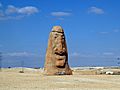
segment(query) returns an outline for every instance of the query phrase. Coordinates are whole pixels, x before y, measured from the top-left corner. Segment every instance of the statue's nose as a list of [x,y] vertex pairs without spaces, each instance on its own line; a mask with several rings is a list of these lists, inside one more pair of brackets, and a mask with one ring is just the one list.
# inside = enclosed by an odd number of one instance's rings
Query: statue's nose
[[65,52],[64,39],[62,36],[59,36],[56,40],[56,45],[54,49],[54,50],[56,53],[63,54]]
[[58,43],[58,50],[61,52],[63,52],[64,44],[63,46],[63,41],[62,36]]
[[57,52],[62,52],[63,51],[62,44],[58,44],[60,45],[58,45],[53,49]]

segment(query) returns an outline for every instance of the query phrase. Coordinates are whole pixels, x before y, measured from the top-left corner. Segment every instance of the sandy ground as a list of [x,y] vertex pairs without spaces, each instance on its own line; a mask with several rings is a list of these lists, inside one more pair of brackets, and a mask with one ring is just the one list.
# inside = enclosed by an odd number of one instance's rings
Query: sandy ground
[[47,76],[43,75],[43,70],[29,69],[26,68],[25,71],[25,73],[20,73],[18,72],[22,69],[5,69],[0,72],[0,90],[120,90],[120,75],[79,75],[74,73],[74,75],[56,76]]

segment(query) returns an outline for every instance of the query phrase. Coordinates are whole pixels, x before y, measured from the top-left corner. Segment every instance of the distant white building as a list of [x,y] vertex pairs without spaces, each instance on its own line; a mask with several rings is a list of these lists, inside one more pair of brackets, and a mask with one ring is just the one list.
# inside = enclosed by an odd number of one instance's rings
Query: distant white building
[[106,75],[113,75],[115,73],[111,71],[106,71]]

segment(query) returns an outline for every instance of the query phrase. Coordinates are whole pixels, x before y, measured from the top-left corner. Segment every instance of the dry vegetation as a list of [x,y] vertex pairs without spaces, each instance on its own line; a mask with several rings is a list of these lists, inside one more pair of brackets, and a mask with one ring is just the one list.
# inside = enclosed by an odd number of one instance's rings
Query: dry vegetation
[[30,69],[26,68],[24,72],[25,73],[19,73],[19,72],[21,69],[10,68],[12,69],[3,69],[1,73],[0,71],[0,90],[120,90],[120,75],[80,75],[83,74],[94,74],[94,69],[93,71],[89,71],[89,70],[85,72],[85,70],[83,71],[74,71],[74,75],[56,76],[47,76],[43,75],[43,70],[37,69]]

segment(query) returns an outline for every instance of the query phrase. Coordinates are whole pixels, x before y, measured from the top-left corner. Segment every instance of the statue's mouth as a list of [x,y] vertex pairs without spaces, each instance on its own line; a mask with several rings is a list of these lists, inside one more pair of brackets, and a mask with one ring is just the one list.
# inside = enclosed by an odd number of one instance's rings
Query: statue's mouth
[[56,53],[55,58],[59,60],[63,60],[67,58],[65,57],[67,56],[63,55],[62,56],[57,54]]
[[64,56],[66,54],[65,51],[55,51],[55,54],[60,56]]
[[65,66],[66,60],[66,56],[64,55],[61,56],[60,54],[58,55],[59,54],[55,54],[55,58],[56,62],[55,61],[56,65],[55,63],[56,67],[60,68],[64,68]]

